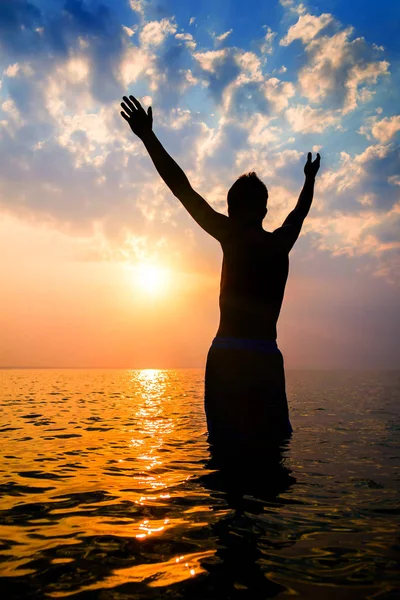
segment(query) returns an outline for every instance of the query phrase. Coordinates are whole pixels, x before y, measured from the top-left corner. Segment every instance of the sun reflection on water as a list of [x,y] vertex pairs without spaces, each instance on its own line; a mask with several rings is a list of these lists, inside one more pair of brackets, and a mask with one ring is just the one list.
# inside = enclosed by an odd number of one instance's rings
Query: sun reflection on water
[[[139,393],[141,401],[135,410],[136,432],[141,435],[141,439],[133,438],[130,443],[132,447],[141,449],[136,458],[144,463],[138,474],[142,476],[142,483],[154,489],[163,489],[169,484],[162,476],[161,468],[163,464],[160,454],[166,435],[172,433],[174,428],[173,419],[165,415],[165,392],[168,381],[168,372],[156,369],[144,369],[134,373],[133,377],[140,385]],[[170,498],[170,494],[162,493],[158,495],[143,495],[135,502],[142,506],[148,501],[155,501],[159,498],[164,499]],[[146,534],[141,531],[137,534],[137,538],[143,538],[149,534],[162,531],[164,526],[159,527],[146,527]],[[150,473],[157,467],[158,472]],[[142,524],[139,529],[144,529]]]
[[[160,455],[160,451],[165,441],[165,437],[173,433],[174,427],[174,422],[171,416],[167,416],[164,403],[166,389],[168,382],[168,372],[156,369],[144,369],[134,374],[136,380],[140,385],[139,393],[141,401],[136,410],[135,415],[137,422],[136,432],[142,435],[141,439],[132,439],[130,445],[134,448],[140,448],[140,452],[137,456],[138,460],[144,462],[140,471],[142,477],[142,483],[154,489],[165,489],[169,483],[166,479],[164,472],[160,472],[163,462]],[[149,536],[160,535],[165,532],[167,528],[176,526],[178,521],[166,518],[162,521],[158,520],[151,520],[146,518],[138,525],[139,531],[135,536],[138,541],[145,541]],[[141,495],[139,499],[134,502],[140,506],[146,506],[146,504],[169,500],[172,494],[165,491],[157,495]],[[174,569],[174,562],[170,561],[168,569],[169,573],[168,577],[171,582],[182,581],[185,577],[184,572],[179,564],[185,557],[181,556],[175,559],[175,566],[179,567],[174,576],[172,573]],[[185,562],[186,576],[194,577],[196,573],[193,563]],[[197,573],[202,571],[197,564]]]

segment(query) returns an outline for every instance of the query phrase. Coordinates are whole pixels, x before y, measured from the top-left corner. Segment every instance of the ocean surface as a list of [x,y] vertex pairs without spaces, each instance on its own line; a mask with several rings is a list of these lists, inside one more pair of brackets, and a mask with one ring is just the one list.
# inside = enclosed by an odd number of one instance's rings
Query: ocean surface
[[237,453],[236,458],[221,460],[208,446],[203,405],[203,369],[170,370],[0,370],[0,595],[3,600],[71,597],[88,600],[186,598],[203,600],[289,598],[357,600],[367,598],[378,600],[400,598],[400,372],[287,371],[287,390],[294,435],[278,452]]

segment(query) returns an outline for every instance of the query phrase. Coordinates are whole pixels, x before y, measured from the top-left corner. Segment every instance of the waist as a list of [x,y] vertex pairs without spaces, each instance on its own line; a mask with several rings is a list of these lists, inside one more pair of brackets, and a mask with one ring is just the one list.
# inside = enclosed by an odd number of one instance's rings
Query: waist
[[280,351],[275,340],[244,338],[217,336],[213,340],[211,347],[213,348],[226,349],[233,349],[253,351],[265,353],[279,353]]

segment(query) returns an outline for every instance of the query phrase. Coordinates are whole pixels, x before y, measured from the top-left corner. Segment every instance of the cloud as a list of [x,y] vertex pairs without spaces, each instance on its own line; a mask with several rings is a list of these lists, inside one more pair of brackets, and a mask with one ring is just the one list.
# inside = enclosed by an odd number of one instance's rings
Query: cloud
[[260,48],[261,53],[264,54],[269,55],[273,53],[273,47],[274,41],[277,35],[277,32],[273,32],[271,28],[266,26],[263,27],[267,30]]
[[337,213],[332,215],[329,219],[312,215],[304,225],[305,231],[314,233],[314,245],[320,250],[329,252],[334,256],[346,256],[351,258],[368,257],[368,262],[364,263],[364,269],[376,277],[383,278],[394,286],[399,287],[399,281],[397,275],[400,264],[400,242],[398,238],[398,233],[400,225],[400,204],[398,203],[387,213],[383,216],[378,214],[371,209],[358,214],[349,214]]
[[255,113],[249,120],[247,123],[248,130],[249,132],[248,141],[251,146],[258,146],[267,147],[272,143],[278,142],[282,133],[281,128],[273,125],[273,118],[270,117],[261,113]]
[[372,135],[377,140],[382,143],[386,143],[400,131],[400,115],[395,115],[391,117],[386,117],[380,120],[375,116],[369,117],[364,125],[360,127],[359,133],[364,134],[370,140]]
[[191,50],[194,50],[196,47],[196,43],[191,33],[177,33],[175,36],[176,39],[181,40],[185,42],[187,47]]
[[389,176],[387,181],[388,181],[389,184],[397,186],[400,186],[400,175],[391,175],[393,176]]
[[282,81],[275,77],[273,77],[266,80],[263,86],[263,90],[266,98],[273,107],[276,112],[280,112],[289,105],[289,99],[295,95],[295,86],[290,82],[286,81]]
[[281,41],[281,45],[287,46],[296,40],[300,40],[304,44],[307,58],[305,66],[299,71],[298,80],[301,92],[307,99],[316,104],[329,101],[330,107],[339,110],[346,114],[354,110],[358,105],[371,99],[373,91],[370,86],[375,85],[380,77],[388,74],[389,62],[376,60],[376,49],[366,43],[364,38],[351,39],[354,31],[352,27],[327,34],[325,30],[329,27],[340,28],[340,24],[336,22],[330,14],[325,13],[318,17],[308,14],[301,15],[296,24],[291,26],[287,34]]
[[202,70],[203,81],[210,91],[213,97],[220,105],[224,113],[240,118],[247,117],[259,112],[268,115],[279,113],[289,105],[289,99],[295,95],[294,85],[290,82],[281,80],[276,77],[267,77],[263,76],[261,59],[254,52],[244,51],[237,48],[226,48],[219,50],[195,53],[194,57],[198,62]]
[[139,35],[140,43],[145,47],[153,47],[161,45],[164,41],[168,35],[174,34],[176,32],[177,28],[176,24],[172,21],[166,18],[165,18],[160,21],[154,21],[147,23],[142,29]]
[[124,31],[128,36],[128,37],[132,37],[135,33],[135,30],[131,28],[126,26],[122,26],[122,27]]
[[231,29],[217,36],[214,34],[216,43],[219,43],[226,40],[229,35],[233,32],[233,29]]
[[202,79],[217,102],[221,101],[222,95],[227,85],[233,81],[239,74],[241,69],[236,58],[236,54],[232,49],[224,48],[225,49],[194,53],[194,57],[200,66]]
[[398,149],[391,144],[373,144],[358,154],[352,156],[343,150],[340,154],[340,161],[338,166],[322,172],[318,180],[318,188],[325,198],[329,198],[325,204],[325,211],[339,210],[349,214],[362,213],[366,210],[376,210],[378,220],[386,212],[391,211],[398,200],[398,191],[392,183],[394,177],[398,172]]
[[332,110],[321,108],[313,108],[309,106],[299,105],[295,105],[287,109],[285,115],[293,131],[304,133],[317,133],[322,132],[329,127],[340,128],[340,114]]
[[144,15],[145,9],[147,3],[146,0],[129,0],[129,3],[132,10],[142,15]]
[[[20,62],[28,62],[34,71],[37,64],[46,74],[61,60],[67,60],[71,53],[84,51],[91,64],[90,75],[91,93],[101,102],[111,102],[121,90],[116,74],[123,49],[123,30],[114,12],[103,4],[89,8],[82,0],[69,0],[64,4],[63,11],[52,15],[43,12],[33,4],[22,0],[16,2],[0,4],[0,47],[6,60],[16,59]],[[24,96],[34,88],[38,91],[38,85],[30,85],[28,90],[21,91],[15,83],[14,88],[10,85],[10,92],[17,105],[24,102]]]
[[200,66],[203,70],[214,74],[223,62],[229,55],[229,49],[225,49],[217,50],[202,52],[194,53],[194,58],[199,62]]
[[185,92],[190,88],[198,83],[198,79],[191,69],[192,65],[191,44],[171,36],[167,40],[158,54],[153,57],[153,65],[147,72],[150,88],[154,93],[155,102],[159,103],[166,108],[170,108],[177,105]]
[[296,4],[294,0],[279,0],[279,2],[284,8],[290,12],[300,14],[305,13],[306,9],[303,3]]
[[307,44],[313,40],[323,29],[333,22],[333,16],[327,13],[323,13],[319,17],[309,14],[301,15],[296,23],[290,27],[288,33],[280,41],[280,45],[287,46],[295,40],[299,40],[303,42],[303,44]]
[[137,81],[140,76],[148,73],[153,61],[147,52],[136,46],[128,46],[122,56],[119,68],[119,76],[125,90],[128,86]]
[[276,156],[275,164],[274,165],[276,169],[279,169],[285,167],[289,164],[294,162],[294,163],[298,162],[300,158],[304,158],[304,153],[293,149],[286,149],[279,152]]

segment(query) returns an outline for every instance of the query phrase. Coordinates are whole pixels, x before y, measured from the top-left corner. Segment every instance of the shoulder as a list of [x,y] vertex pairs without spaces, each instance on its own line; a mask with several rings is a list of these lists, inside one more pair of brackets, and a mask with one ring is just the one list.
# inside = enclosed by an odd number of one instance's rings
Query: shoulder
[[276,249],[281,252],[289,253],[296,241],[300,233],[301,225],[299,226],[295,223],[291,223],[289,224],[285,224],[278,228],[273,231],[271,235],[273,244]]

